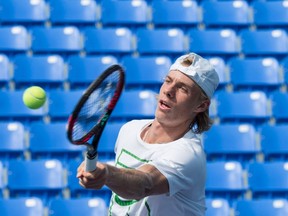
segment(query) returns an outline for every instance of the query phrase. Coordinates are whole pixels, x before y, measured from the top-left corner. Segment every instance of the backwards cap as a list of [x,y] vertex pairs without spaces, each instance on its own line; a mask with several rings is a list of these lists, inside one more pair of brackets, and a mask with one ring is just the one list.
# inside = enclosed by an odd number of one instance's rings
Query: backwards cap
[[[175,63],[171,65],[170,70],[176,70],[180,71],[188,76],[201,87],[202,90],[206,93],[209,98],[211,98],[219,83],[219,78],[217,73],[209,61],[194,53],[190,53],[186,55],[184,55],[176,59]],[[192,62],[191,65],[187,65],[187,60],[190,60]]]

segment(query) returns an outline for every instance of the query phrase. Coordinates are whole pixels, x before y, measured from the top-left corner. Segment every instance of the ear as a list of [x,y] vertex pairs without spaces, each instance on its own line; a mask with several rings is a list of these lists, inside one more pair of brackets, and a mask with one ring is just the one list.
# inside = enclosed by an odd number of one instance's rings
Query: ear
[[209,109],[210,104],[210,100],[209,99],[205,99],[207,100],[202,101],[195,110],[195,112],[200,113],[206,111],[208,109]]

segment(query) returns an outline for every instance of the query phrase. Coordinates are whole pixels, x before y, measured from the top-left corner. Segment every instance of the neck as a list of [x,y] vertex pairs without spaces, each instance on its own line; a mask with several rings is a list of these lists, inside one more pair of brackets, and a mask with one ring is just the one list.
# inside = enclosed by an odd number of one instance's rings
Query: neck
[[154,121],[154,122],[146,127],[142,132],[141,136],[144,142],[151,144],[161,144],[171,142],[176,140],[184,136],[190,129],[190,127],[189,126],[182,129],[183,128],[177,127],[165,127],[162,125]]

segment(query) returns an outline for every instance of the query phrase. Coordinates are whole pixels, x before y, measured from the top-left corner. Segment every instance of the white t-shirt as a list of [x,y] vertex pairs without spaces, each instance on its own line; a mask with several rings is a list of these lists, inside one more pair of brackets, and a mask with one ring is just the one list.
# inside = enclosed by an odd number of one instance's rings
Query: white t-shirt
[[138,201],[134,200],[126,200],[113,193],[110,203],[109,211],[108,215],[115,216],[171,216],[205,216],[205,192],[206,170],[206,157],[201,144],[199,137],[191,131],[187,132],[183,137],[175,141],[163,144],[149,144],[144,142],[140,137],[141,131],[153,120],[134,120],[125,124],[121,129],[119,133],[115,148],[116,154],[116,158],[115,165],[120,168],[136,168],[146,164],[150,164],[154,166],[167,178],[169,185],[169,193],[167,194],[148,196]]

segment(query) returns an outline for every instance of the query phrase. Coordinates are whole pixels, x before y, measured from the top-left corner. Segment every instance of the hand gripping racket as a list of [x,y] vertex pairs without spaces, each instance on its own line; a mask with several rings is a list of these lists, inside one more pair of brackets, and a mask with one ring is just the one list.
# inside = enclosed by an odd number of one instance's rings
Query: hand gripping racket
[[[122,92],[124,85],[124,80],[125,76],[123,68],[119,65],[112,65],[99,76],[87,89],[78,102],[68,120],[67,133],[68,138],[71,143],[77,145],[87,145],[87,151],[85,156],[86,168],[85,166],[86,171],[92,171],[96,169],[96,165],[98,153],[97,152],[98,145],[101,135],[108,120]],[[91,144],[87,141],[92,140]]]

